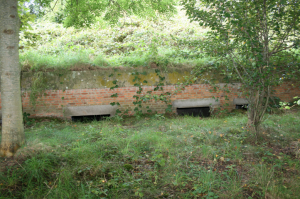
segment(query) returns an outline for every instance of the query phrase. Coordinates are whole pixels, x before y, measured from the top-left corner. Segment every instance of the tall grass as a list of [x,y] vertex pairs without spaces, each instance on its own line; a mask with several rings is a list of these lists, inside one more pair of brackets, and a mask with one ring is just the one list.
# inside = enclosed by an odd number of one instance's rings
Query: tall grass
[[280,115],[269,115],[263,126],[263,133],[258,140],[249,133],[245,127],[247,118],[243,114],[221,118],[171,117],[144,116],[139,121],[134,118],[125,118],[122,122],[111,120],[88,123],[74,123],[67,121],[36,122],[34,126],[26,128],[27,144],[21,149],[13,160],[0,159],[0,198],[148,198],[262,198],[266,197],[281,198],[295,198],[300,194],[297,186],[300,182],[299,144],[300,134],[300,125],[296,122],[300,117],[299,112]]

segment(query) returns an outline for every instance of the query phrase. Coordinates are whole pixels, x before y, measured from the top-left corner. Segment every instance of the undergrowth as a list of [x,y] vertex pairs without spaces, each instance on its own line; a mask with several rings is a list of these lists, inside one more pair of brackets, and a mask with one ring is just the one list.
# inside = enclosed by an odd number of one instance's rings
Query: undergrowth
[[47,15],[43,18],[38,20],[32,24],[32,29],[20,32],[20,62],[24,71],[33,69],[58,68],[69,68],[77,64],[86,64],[97,67],[117,67],[121,66],[130,67],[151,66],[155,65],[169,67],[195,66],[204,65],[214,60],[212,58],[204,57],[198,44],[205,38],[205,34],[207,30],[201,27],[196,23],[190,23],[183,11],[179,10],[178,14],[169,19],[160,16],[152,20],[146,20],[133,16],[129,18],[122,19],[118,24],[112,27],[101,19],[89,28],[78,29],[72,28],[64,28],[61,24],[50,21]]
[[299,152],[300,144],[300,112],[276,115],[267,115],[266,120],[262,126],[262,132],[258,140],[250,134],[245,127],[247,120],[246,115],[240,114],[219,118],[179,117],[170,117],[159,115],[151,115],[142,117],[138,120],[130,117],[120,120],[113,118],[109,120],[89,123],[76,123],[60,120],[37,120],[25,129],[27,141],[26,145],[18,151],[17,155],[12,159],[0,159],[0,198],[295,198],[299,197],[300,172]]

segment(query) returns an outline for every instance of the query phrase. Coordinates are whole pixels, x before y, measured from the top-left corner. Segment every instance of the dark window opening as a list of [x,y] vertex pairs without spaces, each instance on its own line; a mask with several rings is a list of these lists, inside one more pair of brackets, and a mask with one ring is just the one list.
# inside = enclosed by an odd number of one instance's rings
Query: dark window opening
[[71,117],[73,122],[86,122],[99,121],[104,120],[108,117],[110,117],[110,115],[108,114],[106,115],[91,115],[77,116],[73,116]]
[[243,104],[245,105],[236,105],[235,109],[239,109],[246,110],[248,109],[248,104]]
[[191,108],[177,108],[177,111],[178,115],[182,115],[180,116],[187,115],[196,117],[200,116],[201,117],[210,117],[210,107],[195,107]]

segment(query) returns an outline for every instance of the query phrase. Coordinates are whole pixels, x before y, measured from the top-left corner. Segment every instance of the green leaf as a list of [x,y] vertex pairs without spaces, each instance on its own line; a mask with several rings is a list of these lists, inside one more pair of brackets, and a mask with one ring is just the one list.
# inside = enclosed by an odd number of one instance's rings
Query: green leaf
[[116,94],[111,95],[111,97],[118,97],[118,93],[114,93]]

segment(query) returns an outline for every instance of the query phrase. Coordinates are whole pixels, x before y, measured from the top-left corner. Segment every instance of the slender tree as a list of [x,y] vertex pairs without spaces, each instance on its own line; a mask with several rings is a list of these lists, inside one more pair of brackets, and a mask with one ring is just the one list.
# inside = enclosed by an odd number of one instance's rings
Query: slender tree
[[248,99],[249,104],[248,109],[248,124],[256,133],[259,132],[259,127],[266,111],[272,94],[272,88],[282,82],[282,79],[291,77],[290,74],[296,74],[295,72],[299,70],[299,63],[296,63],[293,57],[300,43],[299,37],[300,5],[300,0],[243,0],[239,1],[235,0],[183,0],[182,3],[189,16],[192,21],[197,21],[202,26],[207,26],[210,30],[200,48],[202,48],[203,52],[218,59],[227,66],[221,71],[231,79],[236,78],[239,82],[243,83],[244,96]]
[[2,116],[2,136],[0,148],[0,155],[2,156],[11,157],[25,141],[23,122],[21,101],[20,78],[19,53],[19,31],[20,21],[18,15],[18,0],[0,0],[0,57],[1,79],[1,94]]

